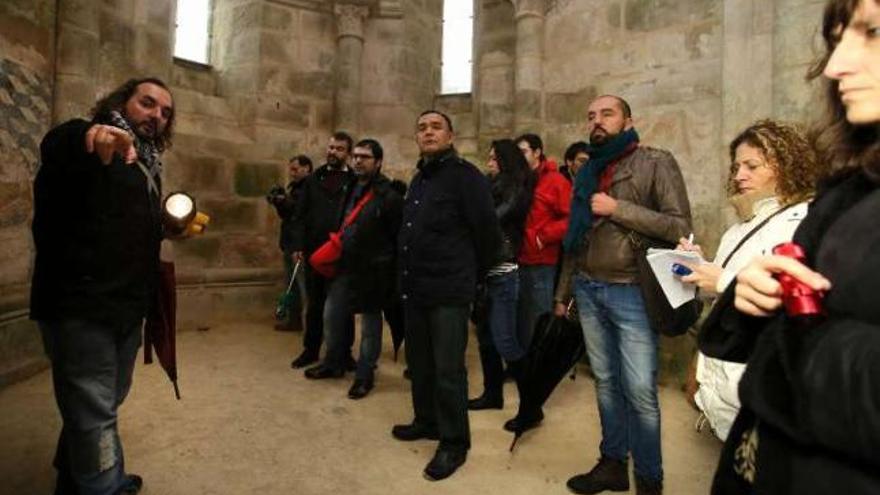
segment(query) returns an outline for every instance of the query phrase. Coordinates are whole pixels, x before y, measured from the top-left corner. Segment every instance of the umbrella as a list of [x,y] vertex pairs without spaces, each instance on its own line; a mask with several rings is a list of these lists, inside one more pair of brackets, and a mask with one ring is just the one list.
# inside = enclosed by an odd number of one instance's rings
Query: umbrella
[[390,330],[393,344],[394,360],[396,363],[399,350],[404,340],[405,334],[403,311],[403,307],[400,301],[396,300],[383,310],[385,319],[388,323]]
[[298,260],[294,266],[290,278],[289,284],[286,290],[279,298],[275,311],[275,318],[280,321],[286,319],[290,311],[292,305],[298,294],[293,290],[298,272],[302,261]]
[[153,351],[155,351],[161,366],[166,372],[173,385],[176,398],[180,401],[180,394],[177,382],[176,351],[176,281],[173,262],[160,261],[159,272],[159,282],[152,306],[147,316],[144,331],[144,360],[145,364],[153,363]]
[[[581,327],[577,322],[565,317],[558,317],[550,313],[544,313],[538,318],[529,351],[523,359],[519,384],[520,392],[521,410],[535,410],[541,408],[560,381],[584,355],[585,347]],[[516,431],[510,449],[511,453],[523,431]]]

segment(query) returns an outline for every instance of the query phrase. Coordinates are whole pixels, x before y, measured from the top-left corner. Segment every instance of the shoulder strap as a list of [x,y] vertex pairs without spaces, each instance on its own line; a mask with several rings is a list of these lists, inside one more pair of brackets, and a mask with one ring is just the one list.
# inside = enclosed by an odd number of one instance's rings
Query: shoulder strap
[[728,255],[720,266],[724,269],[732,257],[749,239],[766,225],[771,219],[794,206],[796,204],[790,204],[778,210],[766,218],[747,233],[739,242]]
[[358,202],[353,208],[345,219],[341,227],[340,228],[340,232],[352,224],[366,203],[370,201],[374,195],[374,191],[372,187]]

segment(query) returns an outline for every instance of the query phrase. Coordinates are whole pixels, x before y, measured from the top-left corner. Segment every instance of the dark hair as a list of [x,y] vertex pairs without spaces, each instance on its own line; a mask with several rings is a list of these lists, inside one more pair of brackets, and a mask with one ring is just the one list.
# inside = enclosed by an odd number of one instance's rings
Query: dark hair
[[537,176],[531,173],[530,168],[521,151],[516,145],[514,141],[509,139],[500,139],[492,142],[491,147],[495,152],[496,160],[498,164],[499,172],[494,180],[503,188],[512,187],[514,188],[520,185],[524,185],[530,201],[537,181]]
[[766,119],[757,122],[748,127],[731,141],[729,148],[731,162],[727,186],[728,194],[733,195],[737,190],[735,180],[737,169],[735,162],[736,150],[741,144],[748,144],[761,152],[768,164],[774,170],[776,177],[776,192],[783,205],[793,204],[809,198],[814,192],[821,173],[823,163],[817,161],[815,152],[805,135],[799,127],[772,120]]
[[[154,77],[130,79],[96,102],[95,106],[91,110],[91,115],[95,121],[105,123],[110,121],[112,111],[117,111],[124,114],[126,104],[134,95],[141,84],[149,83],[158,86],[171,93],[170,88],[160,79]],[[176,112],[173,105],[166,126],[162,133],[154,139],[154,143],[160,152],[172,147],[172,138]]]
[[347,152],[351,153],[353,146],[354,139],[347,133],[343,131],[337,131],[333,133],[332,138],[337,141],[344,141],[347,145]]
[[524,141],[529,144],[529,148],[533,150],[541,150],[541,160],[545,159],[544,154],[544,141],[541,141],[541,137],[536,134],[527,133],[513,140],[514,143],[518,144]]
[[[832,172],[861,168],[876,181],[880,181],[880,133],[876,124],[864,125],[856,125],[849,122],[846,117],[846,110],[840,98],[838,81],[824,78],[826,107],[825,114],[810,134],[819,155],[819,160],[828,163]],[[840,40],[840,29],[848,26],[861,0],[829,0],[824,10],[822,32],[825,44],[825,51],[817,59],[808,72],[807,79],[813,80],[822,76],[824,70]]]
[[383,160],[384,152],[382,147],[379,142],[373,139],[361,139],[354,147],[366,147],[370,148],[372,154],[376,161],[380,161]]
[[588,153],[588,144],[583,141],[578,141],[569,145],[565,152],[564,157],[564,162],[573,161],[579,153]]
[[311,159],[306,155],[300,154],[301,155],[296,155],[290,158],[289,162],[297,161],[300,164],[298,165],[307,167],[310,173],[313,171],[313,163]]
[[431,114],[436,114],[442,117],[446,122],[449,128],[450,132],[454,132],[454,130],[451,118],[446,114],[440,111],[432,109],[430,109],[423,112],[418,116],[417,120],[426,115]]

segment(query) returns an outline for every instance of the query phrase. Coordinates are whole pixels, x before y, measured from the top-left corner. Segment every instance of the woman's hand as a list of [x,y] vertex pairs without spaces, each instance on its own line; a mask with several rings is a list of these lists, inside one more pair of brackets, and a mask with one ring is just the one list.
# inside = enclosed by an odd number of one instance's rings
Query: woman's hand
[[831,283],[826,278],[790,257],[773,255],[755,258],[752,262],[739,272],[735,289],[735,307],[743,313],[754,316],[770,316],[782,306],[782,288],[780,284],[773,276],[779,273],[785,273],[795,278],[817,291],[828,291],[831,287]]
[[684,251],[694,252],[700,255],[700,257],[705,259],[703,252],[700,245],[690,242],[687,238],[681,237],[676,245],[675,250]]
[[682,282],[695,284],[703,292],[711,294],[716,294],[716,288],[722,272],[722,268],[714,263],[707,263],[689,264],[685,263],[685,265],[692,270],[691,274],[681,277]]

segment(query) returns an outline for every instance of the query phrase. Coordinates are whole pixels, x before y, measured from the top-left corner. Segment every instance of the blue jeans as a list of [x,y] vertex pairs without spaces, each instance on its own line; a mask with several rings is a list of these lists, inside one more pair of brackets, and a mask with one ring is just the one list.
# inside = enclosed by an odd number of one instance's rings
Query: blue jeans
[[[327,298],[324,304],[324,325],[327,348],[324,364],[329,367],[339,370],[344,368],[347,353],[350,343],[346,337],[346,327],[350,324],[352,312],[349,302],[351,296],[350,291],[350,276],[342,274],[329,282]],[[382,345],[382,318],[381,311],[361,313],[361,337],[359,358],[357,363],[356,378],[364,380],[372,380]]]
[[526,354],[527,348],[521,339],[517,326],[517,305],[519,297],[519,277],[517,271],[487,277],[487,284],[489,303],[489,328],[496,348],[501,357],[508,362],[518,360]]
[[556,270],[556,265],[519,265],[519,297],[517,315],[517,332],[521,346],[525,349],[529,348],[535,325],[540,315],[553,310],[554,282]]
[[135,361],[141,342],[141,321],[118,325],[79,320],[38,321],[46,353],[51,361],[55,397],[63,422],[55,457],[55,465],[59,473],[59,484],[74,485],[79,495],[113,495],[125,484],[123,451],[117,429],[117,410],[129,392]]
[[661,480],[663,476],[660,434],[660,414],[657,393],[658,336],[649,326],[639,286],[635,284],[615,284],[592,280],[577,274],[574,280],[574,291],[591,366],[595,379],[602,431],[601,454],[612,459],[625,460],[631,450],[636,475],[646,480]]

